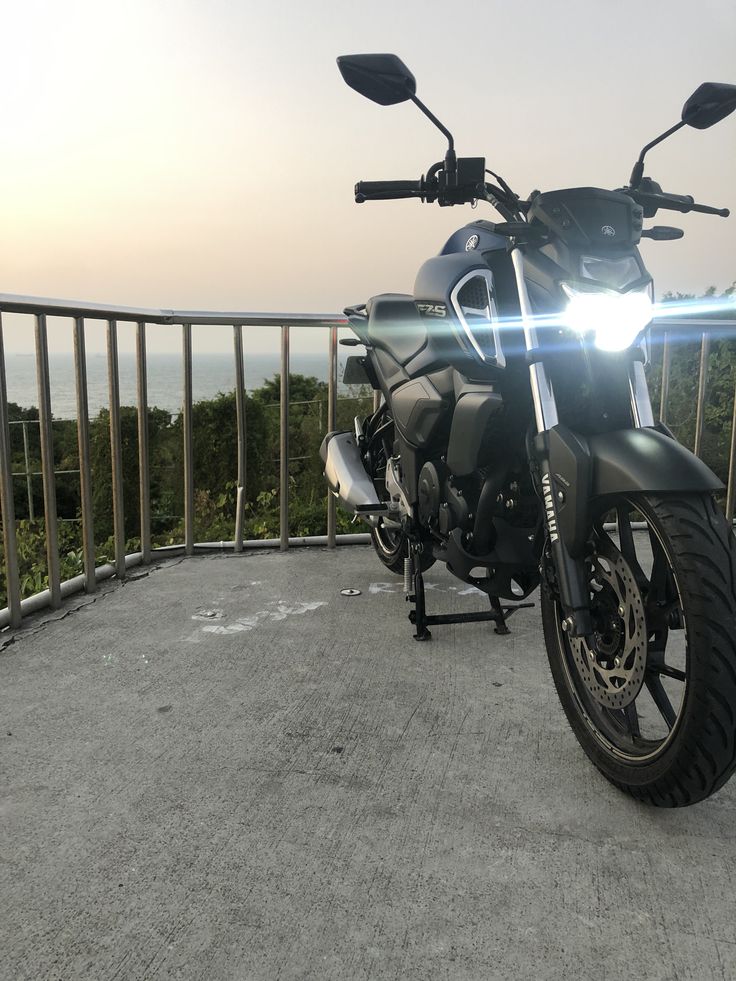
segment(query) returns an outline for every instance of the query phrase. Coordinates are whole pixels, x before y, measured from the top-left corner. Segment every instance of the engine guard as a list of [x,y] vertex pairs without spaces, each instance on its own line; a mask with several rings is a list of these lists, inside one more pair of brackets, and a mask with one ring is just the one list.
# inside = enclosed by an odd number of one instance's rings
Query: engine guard
[[[484,555],[476,555],[469,552],[462,546],[462,531],[457,528],[452,531],[445,547],[437,557],[446,562],[448,569],[454,576],[491,596],[517,600],[527,597],[539,584],[539,557],[535,545],[538,537],[534,528],[516,528],[498,518],[493,521],[497,534],[497,540],[491,552]],[[484,571],[484,575],[473,574],[479,569]]]

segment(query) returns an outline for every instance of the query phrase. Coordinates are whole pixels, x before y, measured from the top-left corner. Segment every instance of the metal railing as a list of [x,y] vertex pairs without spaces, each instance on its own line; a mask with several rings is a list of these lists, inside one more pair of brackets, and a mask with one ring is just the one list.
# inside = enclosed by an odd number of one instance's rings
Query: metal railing
[[[330,547],[367,541],[367,535],[338,535],[334,496],[327,493],[327,535],[302,538],[289,537],[289,409],[290,329],[309,327],[329,330],[327,416],[327,430],[336,429],[338,378],[338,328],[348,326],[345,317],[331,314],[210,312],[141,309],[0,294],[0,490],[8,606],[0,611],[0,627],[19,625],[23,616],[47,606],[57,608],[63,598],[77,591],[95,592],[98,582],[110,576],[124,577],[128,568],[150,562],[153,555],[192,554],[198,549],[228,548],[238,552],[251,547],[279,547],[282,551],[296,545],[320,545]],[[192,325],[231,328],[233,336],[237,438],[237,490],[233,540],[228,542],[194,542],[194,470],[193,437]],[[49,588],[21,600],[15,517],[2,313],[27,314],[34,316],[41,463]],[[183,360],[183,407],[184,543],[153,548],[151,530],[151,490],[148,427],[148,398],[146,328],[150,323],[180,328]],[[244,541],[246,467],[246,417],[243,327],[280,327],[279,539]],[[73,328],[82,536],[83,574],[61,582],[54,464],[47,317],[72,319]],[[85,341],[85,318],[106,322],[114,553],[113,561],[97,566],[95,560],[92,500],[92,475]],[[140,551],[125,554],[122,451],[117,323],[135,323],[139,475]],[[707,366],[711,330],[722,331],[736,328],[736,321],[669,320],[661,333],[663,346],[660,416],[666,422],[671,358],[668,331],[689,328],[701,336],[701,348],[694,452],[701,453],[708,377]],[[736,400],[735,396],[726,509],[730,520],[733,515],[736,474]]]

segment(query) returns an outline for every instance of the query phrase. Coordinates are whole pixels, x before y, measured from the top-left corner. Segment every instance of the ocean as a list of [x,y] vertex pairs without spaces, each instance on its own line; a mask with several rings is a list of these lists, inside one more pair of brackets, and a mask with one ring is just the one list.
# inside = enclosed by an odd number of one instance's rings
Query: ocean
[[[183,396],[182,362],[179,354],[149,353],[147,357],[148,397],[149,404],[173,413],[180,412]],[[228,354],[195,354],[193,358],[193,396],[195,401],[207,399],[234,390],[235,384],[233,356]],[[73,357],[71,353],[49,355],[53,417],[60,419],[76,419],[76,398]],[[31,354],[8,353],[5,358],[9,401],[26,408],[38,405],[35,356]],[[108,404],[107,356],[102,354],[87,354],[89,412],[92,417]],[[246,390],[253,391],[280,371],[279,354],[246,354],[245,361]],[[135,354],[120,352],[119,357],[120,396],[122,405],[135,405],[137,397]],[[290,366],[291,374],[300,373],[326,381],[328,368],[325,354],[292,354]]]

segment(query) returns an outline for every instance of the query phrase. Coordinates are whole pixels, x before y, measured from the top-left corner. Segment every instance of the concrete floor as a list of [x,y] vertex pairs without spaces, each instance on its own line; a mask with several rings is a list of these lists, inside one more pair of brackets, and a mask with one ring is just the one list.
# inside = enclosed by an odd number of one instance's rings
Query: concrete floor
[[[168,566],[66,607],[59,622],[30,623],[2,653],[2,786],[0,866],[0,976],[4,979],[336,979],[706,979],[736,977],[736,780],[705,804],[682,811],[659,811],[631,801],[608,784],[587,761],[568,728],[548,676],[537,609],[516,615],[509,638],[496,637],[489,625],[436,626],[431,644],[414,643],[399,584],[380,585],[388,578],[368,548],[196,557]],[[479,597],[461,594],[445,570],[430,572],[434,609],[475,608]],[[342,586],[363,590],[357,598],[340,597]]]

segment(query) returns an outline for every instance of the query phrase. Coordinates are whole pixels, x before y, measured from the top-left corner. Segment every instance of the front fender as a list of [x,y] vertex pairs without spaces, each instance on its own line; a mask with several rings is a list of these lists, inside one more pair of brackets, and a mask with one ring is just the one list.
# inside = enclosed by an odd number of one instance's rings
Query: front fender
[[548,432],[548,447],[550,474],[560,535],[572,557],[581,557],[589,534],[593,514],[608,497],[634,493],[712,492],[723,490],[724,486],[717,476],[688,449],[663,432],[652,428],[626,429],[584,437],[559,424]]
[[607,495],[636,492],[664,493],[669,492],[715,492],[723,489],[724,485],[705,463],[673,438],[660,431],[650,428],[640,428],[595,435],[587,438],[592,464],[592,497],[603,497]]

